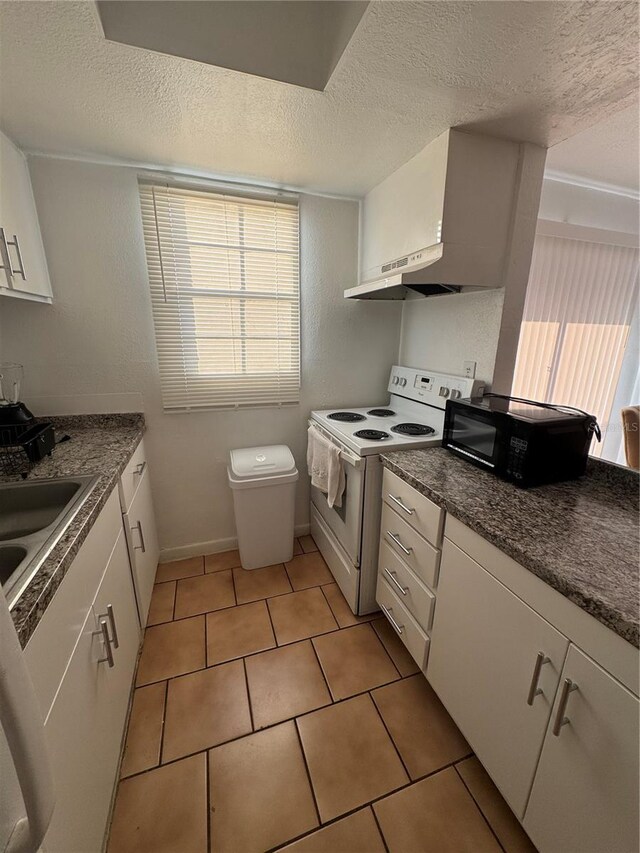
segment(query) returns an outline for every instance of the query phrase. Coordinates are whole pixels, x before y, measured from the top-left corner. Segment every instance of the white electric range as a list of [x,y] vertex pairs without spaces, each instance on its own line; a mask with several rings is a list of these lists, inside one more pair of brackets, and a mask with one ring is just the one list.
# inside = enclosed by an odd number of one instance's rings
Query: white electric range
[[346,481],[341,507],[329,507],[326,495],[316,488],[311,489],[311,532],[321,552],[354,613],[363,615],[379,609],[375,599],[381,503],[382,467],[379,454],[394,450],[417,449],[441,444],[446,400],[482,395],[483,387],[477,380],[425,370],[394,366],[391,371],[388,387],[390,398],[385,405],[313,411],[310,420],[325,436],[341,449]]

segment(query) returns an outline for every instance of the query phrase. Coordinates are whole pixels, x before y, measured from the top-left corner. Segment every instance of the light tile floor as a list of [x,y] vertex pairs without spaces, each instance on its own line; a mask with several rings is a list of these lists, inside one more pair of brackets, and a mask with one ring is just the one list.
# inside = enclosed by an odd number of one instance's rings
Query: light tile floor
[[296,540],[292,562],[251,571],[242,570],[237,551],[160,565],[138,670],[108,848],[109,853],[259,853],[281,848],[292,853],[501,853],[531,853],[535,850],[462,736],[384,617],[354,617],[310,536]]

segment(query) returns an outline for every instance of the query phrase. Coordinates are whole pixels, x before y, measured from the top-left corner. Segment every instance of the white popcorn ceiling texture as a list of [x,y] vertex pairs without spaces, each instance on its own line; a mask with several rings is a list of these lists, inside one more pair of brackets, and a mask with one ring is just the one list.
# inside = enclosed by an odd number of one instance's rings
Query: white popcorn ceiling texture
[[[89,155],[223,175],[236,175],[351,196],[362,195],[449,126],[459,126],[551,146],[634,106],[638,84],[638,9],[635,2],[398,2],[372,2],[323,93],[106,41],[102,36],[93,2],[0,2],[0,99],[3,129],[24,149],[55,153]],[[622,172],[607,178],[620,184]],[[620,156],[609,158],[614,171]]]

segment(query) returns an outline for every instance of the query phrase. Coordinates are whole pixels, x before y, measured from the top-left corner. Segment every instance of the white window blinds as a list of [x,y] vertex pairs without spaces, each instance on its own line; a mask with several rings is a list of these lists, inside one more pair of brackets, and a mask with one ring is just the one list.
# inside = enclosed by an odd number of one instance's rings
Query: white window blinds
[[297,201],[286,197],[250,197],[141,181],[139,189],[164,409],[180,411],[220,407],[252,407],[297,403],[300,383],[299,302],[299,219]]

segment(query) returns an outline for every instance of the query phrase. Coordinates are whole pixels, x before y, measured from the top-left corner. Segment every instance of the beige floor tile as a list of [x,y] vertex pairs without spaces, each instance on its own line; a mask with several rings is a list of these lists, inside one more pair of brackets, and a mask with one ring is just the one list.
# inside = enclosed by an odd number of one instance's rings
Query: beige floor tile
[[131,710],[124,753],[121,768],[121,778],[146,770],[159,765],[165,702],[166,681],[135,689]]
[[320,588],[315,587],[310,589],[301,591],[271,599],[267,602],[271,616],[278,644],[282,645],[334,630],[338,627]]
[[416,779],[436,771],[472,753],[470,747],[423,675],[419,673],[401,681],[373,691],[372,696],[412,779]]
[[295,555],[302,554],[303,552],[302,546],[300,544],[299,539],[294,539],[293,552],[294,557]]
[[181,580],[177,582],[175,609],[175,620],[236,605],[235,599],[232,572],[230,570]]
[[474,755],[456,765],[456,769],[500,842],[506,853],[536,853],[536,849],[524,831],[522,827],[479,761]]
[[207,555],[205,557],[205,572],[210,573],[235,568],[241,566],[240,556],[238,550],[233,550],[225,552]]
[[302,548],[305,553],[309,553],[318,550],[315,541],[311,535],[306,535],[298,538]]
[[205,626],[204,615],[150,627],[146,630],[141,657],[139,662],[136,682],[137,686],[165,679],[203,668],[206,664],[205,659]]
[[297,722],[321,818],[325,822],[367,803],[407,783],[408,777],[370,697],[363,695],[298,718]]
[[500,853],[500,848],[469,793],[453,768],[448,768],[388,797],[373,805],[374,810],[390,853],[406,853],[411,850],[423,853]]
[[331,703],[331,698],[310,640],[302,642],[286,646],[249,657],[245,661],[255,729],[259,729],[310,711]]
[[315,832],[281,849],[281,853],[328,853],[384,853],[385,848],[370,807],[355,813]]
[[308,831],[319,824],[294,723],[291,721],[212,749],[209,754],[210,768],[211,853],[260,853]]
[[294,590],[299,590],[330,583],[333,579],[332,575],[320,553],[317,551],[313,553],[307,553],[293,557],[291,561],[285,564],[286,569],[292,586]]
[[243,662],[238,660],[170,680],[168,686],[165,726],[162,753],[163,763],[200,751],[251,732],[252,728]]
[[237,603],[241,604],[284,594],[292,591],[283,563],[258,569],[246,570],[239,568],[234,568],[233,575],[237,599]]
[[172,621],[175,599],[176,581],[157,584],[154,586],[147,618],[147,627],[165,622]]
[[358,624],[368,622],[379,617],[379,611],[365,616],[356,616],[352,611],[349,605],[343,595],[337,583],[332,583],[321,586],[338,624],[341,628],[348,627]]
[[385,617],[370,622],[402,677],[405,677],[420,672],[420,669]]
[[120,782],[116,799],[108,849],[109,853],[206,853],[207,829],[206,754],[201,754]]
[[377,636],[369,624],[362,624],[320,637],[316,637],[313,642],[334,700],[342,699],[399,679],[399,674]]
[[202,574],[204,573],[204,558],[199,556],[171,562],[159,564],[155,580],[156,583],[165,582]]
[[209,666],[275,647],[276,643],[267,607],[265,600],[251,603],[209,613],[206,617],[207,635],[207,662]]

